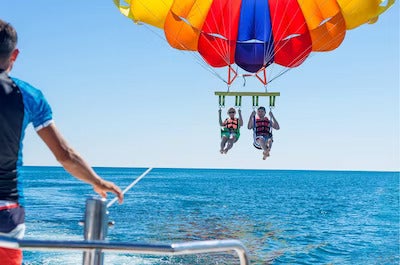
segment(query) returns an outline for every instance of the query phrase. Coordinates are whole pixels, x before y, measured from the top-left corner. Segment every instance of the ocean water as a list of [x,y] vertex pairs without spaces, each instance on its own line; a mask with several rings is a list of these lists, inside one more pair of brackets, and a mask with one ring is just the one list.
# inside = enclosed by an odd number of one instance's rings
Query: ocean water
[[[167,243],[216,239],[238,239],[248,248],[251,264],[399,264],[399,172],[310,171],[258,170],[191,169],[159,169],[154,169],[126,194],[123,205],[117,203],[110,207],[109,219],[115,221],[115,226],[108,231],[108,240],[119,242]],[[83,227],[78,224],[84,214],[86,198],[95,195],[91,187],[76,180],[59,167],[24,167],[24,189],[26,204],[27,239],[83,240]],[[105,253],[105,263],[114,265],[133,264],[163,265],[168,264],[239,264],[237,257],[228,253],[166,257],[131,254]],[[78,251],[24,251],[24,265],[39,265],[53,264],[57,265],[82,264],[82,253]],[[103,177],[116,183],[123,189],[144,172],[146,168],[95,168],[96,172]]]

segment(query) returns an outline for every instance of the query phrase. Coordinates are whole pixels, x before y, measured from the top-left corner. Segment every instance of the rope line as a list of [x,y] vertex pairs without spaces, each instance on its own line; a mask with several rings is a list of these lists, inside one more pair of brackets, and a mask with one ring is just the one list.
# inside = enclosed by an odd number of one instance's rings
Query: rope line
[[[124,194],[140,181],[143,177],[147,175],[153,168],[148,168],[145,172],[136,179],[121,192]],[[116,196],[115,198],[110,201],[107,205],[107,208],[111,207],[118,199]]]

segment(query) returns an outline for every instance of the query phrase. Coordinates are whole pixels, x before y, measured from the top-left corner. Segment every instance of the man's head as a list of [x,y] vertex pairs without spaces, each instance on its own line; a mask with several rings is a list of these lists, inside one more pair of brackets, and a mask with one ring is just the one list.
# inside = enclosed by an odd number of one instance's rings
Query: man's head
[[17,35],[16,30],[8,23],[0,19],[0,69],[5,70],[10,70],[19,53],[18,49],[16,47],[18,38]]
[[261,118],[263,118],[265,116],[266,112],[265,107],[261,106],[257,109],[257,115]]

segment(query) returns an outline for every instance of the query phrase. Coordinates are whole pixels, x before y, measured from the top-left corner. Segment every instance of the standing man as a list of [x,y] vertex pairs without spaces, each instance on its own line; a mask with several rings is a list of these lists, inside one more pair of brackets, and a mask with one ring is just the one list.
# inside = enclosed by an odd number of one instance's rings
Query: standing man
[[[93,186],[94,191],[103,197],[107,196],[107,192],[116,193],[121,204],[123,200],[123,193],[114,183],[106,181],[97,175],[82,157],[74,150],[68,144],[56,127],[53,121],[51,108],[41,92],[26,82],[8,76],[18,55],[16,30],[8,23],[0,20],[0,235],[21,239],[24,235],[25,229],[24,219],[25,213],[23,205],[24,201],[19,168],[22,166],[22,142],[27,124],[32,123],[37,133],[54,155],[58,162],[73,176]],[[5,265],[20,265],[22,261],[22,251],[0,248],[0,264]]]

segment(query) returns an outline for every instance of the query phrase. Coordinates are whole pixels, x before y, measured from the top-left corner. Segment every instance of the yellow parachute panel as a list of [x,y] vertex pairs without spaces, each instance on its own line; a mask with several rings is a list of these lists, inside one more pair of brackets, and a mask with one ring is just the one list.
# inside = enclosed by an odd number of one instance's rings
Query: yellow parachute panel
[[[164,26],[165,20],[174,0],[165,0],[161,1],[157,0],[114,0],[115,4],[121,13],[135,22],[142,22],[162,29]],[[121,4],[122,1],[125,4]]]
[[386,5],[380,6],[387,1],[383,0],[337,0],[342,10],[343,15],[345,19],[347,29],[353,29],[363,24],[368,23],[373,23],[377,21],[379,15],[386,11],[390,7],[394,4],[395,0],[388,0]]

